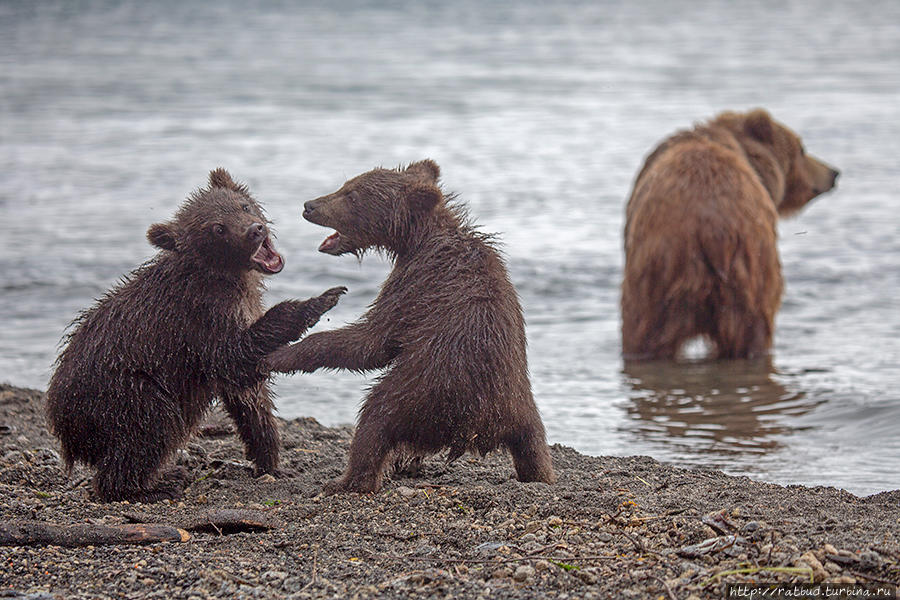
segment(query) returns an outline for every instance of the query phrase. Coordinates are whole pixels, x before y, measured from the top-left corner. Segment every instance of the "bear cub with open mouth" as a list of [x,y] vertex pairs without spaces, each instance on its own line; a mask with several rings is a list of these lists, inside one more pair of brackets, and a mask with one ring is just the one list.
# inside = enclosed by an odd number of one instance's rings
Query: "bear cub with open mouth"
[[169,222],[151,225],[146,236],[160,251],[156,256],[132,273],[74,321],[47,391],[47,410],[51,431],[61,442],[61,456],[68,471],[76,460],[95,467],[94,489],[102,501],[133,500],[148,502],[181,496],[180,475],[175,468],[158,477],[161,466],[188,439],[215,398],[219,398],[232,419],[258,474],[277,472],[279,441],[265,372],[260,371],[260,360],[282,345],[297,339],[336,303],[346,288],[335,288],[307,301],[287,300],[262,313],[263,276],[280,272],[285,262],[272,245],[266,217],[245,186],[235,183],[225,169],[211,171],[208,186],[194,193]]
[[439,166],[426,159],[399,170],[378,168],[347,181],[337,192],[306,203],[303,215],[308,221],[337,230],[318,247],[321,252],[336,255],[350,253],[360,256],[368,249],[380,250],[393,258],[393,269],[372,306],[357,322],[340,329],[316,333],[269,356],[266,363],[276,372],[311,371],[322,368],[362,371],[386,369],[363,402],[344,475],[327,486],[326,492],[370,492],[379,490],[387,462],[399,453],[418,457],[448,449],[450,461],[471,450],[483,454],[500,446],[510,449],[519,481],[554,482],[555,477],[542,423],[533,399],[527,368],[526,343],[523,314],[504,262],[487,235],[475,231],[462,206],[438,188]]

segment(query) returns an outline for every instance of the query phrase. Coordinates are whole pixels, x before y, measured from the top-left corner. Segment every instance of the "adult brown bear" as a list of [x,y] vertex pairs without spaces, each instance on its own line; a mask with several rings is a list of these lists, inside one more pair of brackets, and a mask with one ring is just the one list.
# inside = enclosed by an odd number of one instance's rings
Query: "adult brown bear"
[[747,358],[767,354],[772,342],[775,315],[781,300],[783,283],[777,245],[776,217],[791,215],[834,186],[839,172],[806,153],[798,136],[760,108],[746,113],[726,112],[692,130],[679,132],[664,141],[650,154],[638,176],[626,210],[625,241],[625,271],[621,297],[623,354],[626,360],[675,358],[685,341],[701,336],[712,344],[714,356],[722,358]]

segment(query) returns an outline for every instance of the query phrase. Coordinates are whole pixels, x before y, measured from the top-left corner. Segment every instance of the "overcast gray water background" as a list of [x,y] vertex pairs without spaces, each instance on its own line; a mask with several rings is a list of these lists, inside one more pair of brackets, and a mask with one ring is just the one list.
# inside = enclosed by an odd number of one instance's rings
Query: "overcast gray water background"
[[[329,192],[360,171],[432,157],[442,166],[445,190],[458,192],[485,231],[499,232],[526,313],[532,382],[550,439],[590,454],[645,454],[681,465],[706,465],[773,482],[833,485],[861,494],[900,488],[900,238],[898,192],[900,144],[900,2],[514,2],[351,2],[306,3],[180,2],[0,2],[0,380],[44,389],[66,323],[126,273],[153,254],[143,235],[150,224],[169,217],[183,198],[220,164],[249,185],[274,220],[287,268],[269,280],[269,304],[345,283],[351,291],[319,329],[353,321],[374,298],[389,266],[378,256],[334,258],[315,252],[328,232],[300,219],[301,202]],[[779,228],[786,287],[771,363],[649,365],[623,371],[618,334],[624,204],[643,158],[661,138],[719,111],[763,106],[802,135],[808,150],[842,169],[840,187]],[[357,374],[320,374],[277,378],[278,408],[283,417],[310,415],[329,425],[352,422],[369,380]]]

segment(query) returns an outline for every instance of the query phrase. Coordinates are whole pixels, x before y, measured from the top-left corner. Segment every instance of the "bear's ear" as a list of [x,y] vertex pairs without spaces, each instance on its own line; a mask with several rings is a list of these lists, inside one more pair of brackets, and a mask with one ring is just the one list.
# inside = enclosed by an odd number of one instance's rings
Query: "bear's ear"
[[755,109],[747,114],[745,118],[744,127],[745,132],[751,137],[763,143],[774,143],[774,124],[772,119],[768,112],[763,109]]
[[440,176],[440,167],[430,158],[410,164],[405,170],[405,172],[415,177],[419,180],[428,183],[435,184]]
[[151,244],[165,250],[175,251],[177,244],[177,235],[175,229],[171,224],[165,223],[159,223],[151,226],[148,230],[146,235]]
[[417,184],[407,190],[406,195],[406,200],[411,210],[414,214],[423,213],[430,211],[441,201],[443,197],[439,189],[435,185]]
[[220,167],[214,170],[210,171],[209,178],[209,184],[211,188],[225,188],[234,189],[236,186],[229,173],[225,169]]

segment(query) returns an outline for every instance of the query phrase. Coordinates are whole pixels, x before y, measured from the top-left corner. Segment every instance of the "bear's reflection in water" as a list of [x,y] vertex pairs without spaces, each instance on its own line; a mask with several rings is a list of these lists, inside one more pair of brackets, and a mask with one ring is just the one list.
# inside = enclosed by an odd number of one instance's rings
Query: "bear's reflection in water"
[[729,456],[740,454],[764,454],[782,447],[785,437],[802,428],[795,418],[810,412],[819,402],[803,392],[786,386],[778,380],[788,378],[773,369],[770,357],[764,359],[697,362],[626,362],[623,372],[625,380],[632,390],[626,409],[631,419],[625,427],[630,428],[645,441],[666,446],[667,450],[675,453],[675,461],[711,463],[727,462]]

